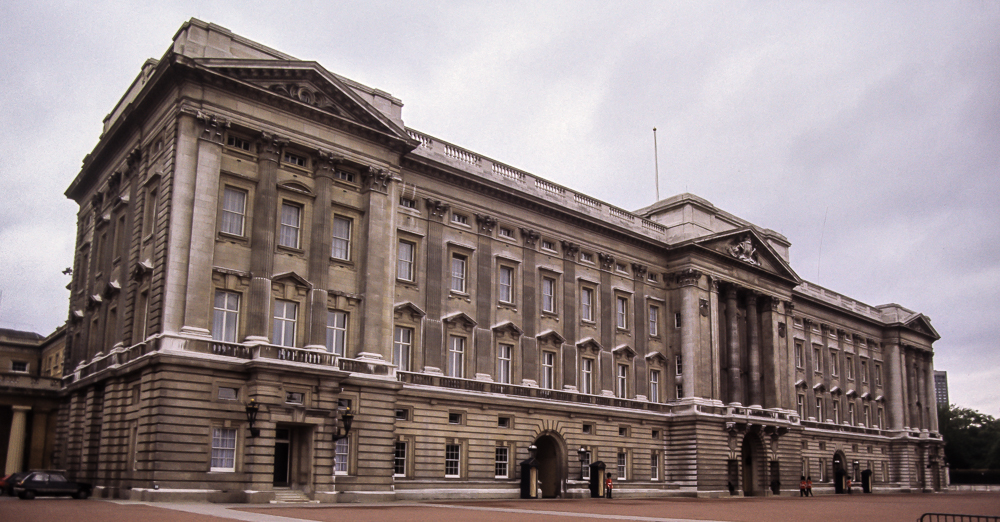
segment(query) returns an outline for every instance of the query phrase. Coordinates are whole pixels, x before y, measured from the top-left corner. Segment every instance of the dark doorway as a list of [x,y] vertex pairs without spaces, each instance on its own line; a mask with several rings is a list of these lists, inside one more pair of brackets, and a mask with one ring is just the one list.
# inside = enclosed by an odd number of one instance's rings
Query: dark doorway
[[286,428],[276,428],[274,456],[273,481],[273,486],[278,487],[289,487],[289,466],[292,447],[291,448],[290,430]]
[[537,448],[535,457],[538,465],[538,476],[543,498],[552,498],[561,496],[561,489],[562,479],[565,475],[564,468],[565,454],[560,450],[561,446],[557,439],[551,435],[542,435],[534,443]]
[[765,490],[762,480],[764,477],[764,458],[762,444],[759,437],[755,434],[749,432],[744,438],[741,451],[743,470],[743,492],[745,496],[765,495]]
[[846,463],[846,457],[842,452],[838,451],[834,454],[833,461],[833,475],[835,490],[835,494],[841,494],[846,492],[846,480],[847,476]]

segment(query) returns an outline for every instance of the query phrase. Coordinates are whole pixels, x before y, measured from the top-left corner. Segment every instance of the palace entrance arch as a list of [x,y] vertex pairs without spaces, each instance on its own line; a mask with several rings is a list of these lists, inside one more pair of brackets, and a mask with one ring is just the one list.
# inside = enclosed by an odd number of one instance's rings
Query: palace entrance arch
[[744,437],[741,448],[742,470],[742,487],[744,496],[762,496],[766,494],[764,480],[765,474],[766,456],[762,441],[759,435],[755,433],[747,433]]
[[845,454],[839,450],[834,453],[832,464],[833,464],[833,477],[835,489],[835,493],[840,494],[846,492],[846,478],[848,474],[847,467],[847,460]]
[[538,478],[543,498],[552,498],[561,496],[563,481],[566,477],[567,469],[565,443],[557,433],[548,432],[539,436],[534,443],[536,450],[535,458],[538,466]]

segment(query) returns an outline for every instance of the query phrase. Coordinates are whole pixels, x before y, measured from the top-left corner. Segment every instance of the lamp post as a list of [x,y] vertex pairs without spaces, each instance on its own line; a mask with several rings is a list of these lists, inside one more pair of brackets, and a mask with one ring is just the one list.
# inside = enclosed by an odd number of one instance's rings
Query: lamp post
[[245,409],[251,437],[257,437],[260,433],[260,429],[254,427],[259,409],[259,406],[252,397],[249,402],[245,404]]
[[[347,408],[344,413],[339,417],[343,424],[339,423],[335,428],[332,440],[335,442],[344,438],[349,434],[352,426],[354,416],[351,412],[350,408]],[[341,432],[341,427],[343,427],[343,432]]]
[[584,460],[587,455],[587,451],[586,448],[581,446],[577,451],[580,462],[581,468],[581,480],[585,480],[584,471],[585,473],[584,464]]

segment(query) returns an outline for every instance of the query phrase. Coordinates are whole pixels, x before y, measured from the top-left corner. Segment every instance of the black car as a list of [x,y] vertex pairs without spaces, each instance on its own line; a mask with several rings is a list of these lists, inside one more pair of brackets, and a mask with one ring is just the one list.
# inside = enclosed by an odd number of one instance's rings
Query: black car
[[87,499],[93,490],[91,484],[68,481],[63,473],[51,471],[35,471],[13,483],[13,493],[22,499],[32,499],[36,496],[65,496],[70,495],[78,499]]

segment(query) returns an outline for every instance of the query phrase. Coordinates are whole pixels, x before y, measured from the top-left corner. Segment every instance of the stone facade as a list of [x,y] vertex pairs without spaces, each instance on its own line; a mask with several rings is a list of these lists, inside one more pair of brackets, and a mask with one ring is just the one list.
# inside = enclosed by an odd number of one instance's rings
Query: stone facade
[[[293,491],[323,502],[458,497],[518,497],[522,462],[533,461],[543,496],[589,495],[583,462],[603,462],[617,482],[616,495],[639,496],[769,494],[773,487],[793,493],[800,474],[812,474],[820,491],[834,491],[838,478],[871,468],[879,490],[940,489],[942,444],[933,407],[932,344],[938,337],[927,317],[896,305],[868,306],[800,279],[788,264],[789,241],[686,193],[632,213],[404,126],[400,100],[196,19],[184,24],[161,60],[150,60],[106,121],[103,135],[66,194],[81,205],[68,337],[71,352],[56,460],[110,496],[159,500],[192,498],[259,503]],[[251,431],[247,411],[250,400],[259,408]]]

